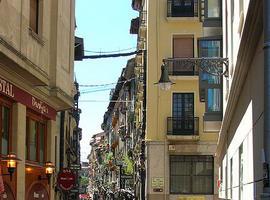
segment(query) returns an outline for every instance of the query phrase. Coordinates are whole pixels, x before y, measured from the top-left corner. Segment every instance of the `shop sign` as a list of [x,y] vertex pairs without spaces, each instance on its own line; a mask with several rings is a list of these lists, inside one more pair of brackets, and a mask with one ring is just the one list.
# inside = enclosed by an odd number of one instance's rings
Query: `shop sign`
[[70,167],[71,170],[80,170],[81,169],[81,165],[79,164],[71,164]]
[[133,175],[129,175],[123,174],[121,176],[122,179],[133,179]]
[[76,178],[75,174],[69,169],[65,168],[67,169],[64,169],[60,172],[59,172],[57,180],[58,187],[63,190],[65,191],[70,190],[75,186],[75,182]]
[[12,99],[17,102],[19,102],[32,109],[51,119],[55,120],[56,114],[56,110],[44,102],[33,96],[27,92],[17,87],[11,83],[1,78],[0,79],[0,94],[2,94]]

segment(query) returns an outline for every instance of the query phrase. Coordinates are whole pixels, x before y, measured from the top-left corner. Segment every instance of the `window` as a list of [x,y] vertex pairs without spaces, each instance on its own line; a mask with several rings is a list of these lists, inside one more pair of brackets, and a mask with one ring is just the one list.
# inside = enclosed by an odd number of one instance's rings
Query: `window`
[[46,125],[45,121],[37,118],[34,115],[30,114],[27,116],[26,135],[26,159],[32,161],[36,162],[43,163],[45,162],[46,152],[45,154],[46,138]]
[[241,144],[239,148],[239,200],[243,200],[243,144]]
[[9,153],[11,138],[10,140],[11,134],[11,104],[10,104],[7,102],[0,101],[0,113],[1,111],[0,119],[1,141],[0,145],[1,145],[0,149],[1,151],[0,153],[6,155]]
[[213,165],[213,156],[184,156],[180,155],[176,156],[174,155],[170,157],[170,193],[175,194],[213,194],[213,176],[214,172]]
[[40,32],[38,31],[39,27],[39,0],[30,0],[30,27],[32,30],[33,31],[38,34]]
[[194,94],[192,93],[174,93],[173,96],[173,117],[168,119],[168,134],[173,133],[171,134],[178,135],[184,135],[195,134],[196,131],[197,133],[197,123],[195,122],[194,113]]
[[170,17],[197,17],[198,15],[197,11],[198,7],[198,1],[196,0],[168,0],[168,11],[167,16]]
[[230,196],[232,200],[233,197],[233,158],[231,158],[230,161]]
[[221,16],[221,4],[220,0],[207,0],[206,3],[207,7],[206,18],[220,18]]

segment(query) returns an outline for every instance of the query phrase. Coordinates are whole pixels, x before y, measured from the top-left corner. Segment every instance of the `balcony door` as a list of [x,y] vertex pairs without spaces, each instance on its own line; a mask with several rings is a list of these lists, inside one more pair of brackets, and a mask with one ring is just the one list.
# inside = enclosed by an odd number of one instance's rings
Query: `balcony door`
[[194,15],[194,0],[172,0],[172,17],[193,17]]
[[180,135],[184,135],[193,134],[194,132],[194,94],[192,93],[173,93],[173,134]]

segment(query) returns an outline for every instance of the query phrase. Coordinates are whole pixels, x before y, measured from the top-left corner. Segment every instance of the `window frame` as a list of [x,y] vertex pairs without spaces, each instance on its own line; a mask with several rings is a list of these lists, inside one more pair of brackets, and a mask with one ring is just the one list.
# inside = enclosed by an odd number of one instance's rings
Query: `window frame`
[[[187,194],[204,195],[213,195],[214,193],[214,156],[210,155],[170,155],[169,158],[169,190],[170,194],[181,194],[185,195]],[[196,157],[205,158],[205,161],[202,163],[206,163],[210,161],[206,161],[207,156],[209,158],[211,157],[212,168],[212,172],[211,175],[203,175],[206,176],[212,177],[212,179],[211,192],[202,193],[198,192],[193,192],[192,189],[193,183],[192,181],[193,177],[199,176],[192,173],[194,173],[193,171],[194,163],[200,162],[198,160],[198,158],[196,162],[192,159],[191,164],[191,173],[189,176],[191,181],[190,182],[190,190],[192,190],[188,193],[174,192],[171,191],[172,187],[172,184],[171,177],[175,176],[171,174],[171,168],[172,158],[174,157],[183,157],[184,159],[187,157]],[[186,176],[188,175],[184,175],[182,176]],[[179,176],[181,176],[180,174]]]
[[[206,9],[201,9],[200,14],[202,16],[204,16],[203,25],[205,27],[222,27],[222,2],[223,1],[219,0],[220,2],[219,1],[220,6],[219,10],[220,16],[218,17],[208,17],[208,0],[205,0],[204,7]],[[201,11],[204,10],[204,13]]]
[[[32,163],[36,164],[41,165],[45,164],[47,157],[47,119],[39,115],[33,111],[28,109],[27,108],[26,121],[26,138],[25,142],[26,146],[26,152],[25,159],[27,162],[28,163]],[[36,124],[38,125],[36,131],[36,139],[35,137],[36,143],[36,156],[35,160],[31,160],[30,155],[29,135],[29,124],[30,120],[34,121],[36,126]],[[44,126],[44,140],[43,144],[44,146],[43,161],[40,161],[40,127],[43,126]]]
[[8,100],[9,99],[5,98],[1,97],[0,100],[0,114],[1,112],[0,119],[0,150],[0,155],[7,155],[2,153],[2,111],[3,107],[5,107],[9,108],[9,117],[8,134],[8,143],[7,154],[12,151],[12,106],[13,102]]
[[[174,5],[176,0],[167,0],[167,17],[189,17],[187,18],[192,17],[198,17],[198,14],[199,0],[190,0],[192,5],[193,5],[193,12],[191,13],[183,13],[185,14],[178,13],[173,11],[173,7],[175,9],[174,7],[178,7]],[[184,9],[184,6],[181,6],[182,9]],[[184,0],[177,0],[179,1],[186,1]],[[180,2],[181,5],[184,2]]]

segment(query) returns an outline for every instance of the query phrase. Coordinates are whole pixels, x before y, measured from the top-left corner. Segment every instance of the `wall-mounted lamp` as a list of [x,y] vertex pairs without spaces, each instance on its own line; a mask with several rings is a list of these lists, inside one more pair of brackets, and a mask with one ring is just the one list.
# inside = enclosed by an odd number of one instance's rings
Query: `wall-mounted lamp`
[[9,175],[10,177],[10,181],[12,181],[12,176],[15,171],[16,167],[18,161],[22,161],[18,158],[17,157],[15,153],[11,153],[7,155],[8,156],[4,158],[1,160],[7,162],[7,168],[9,173],[7,174],[2,174],[2,176]]
[[[157,83],[161,90],[169,90],[172,84],[176,84],[170,80],[167,67],[168,67],[169,62],[170,63],[176,62],[179,66],[180,63],[184,70],[187,65],[189,67],[188,69],[190,70],[190,66],[196,67],[200,70],[214,76],[221,76],[228,77],[228,58],[210,57],[205,57],[201,58],[182,58],[164,59],[161,68],[161,76],[159,82]],[[223,71],[223,66],[225,66],[225,68]]]
[[171,86],[171,85],[176,84],[172,82],[169,78],[168,71],[166,65],[163,63],[161,67],[161,76],[159,81],[157,81],[159,82],[154,84],[158,84],[159,88],[163,90],[169,90]]
[[38,178],[40,179],[38,180],[48,180],[48,183],[50,183],[50,179],[52,174],[54,173],[54,169],[55,167],[52,162],[49,161],[45,163],[45,171],[46,177],[42,177],[40,174]]

